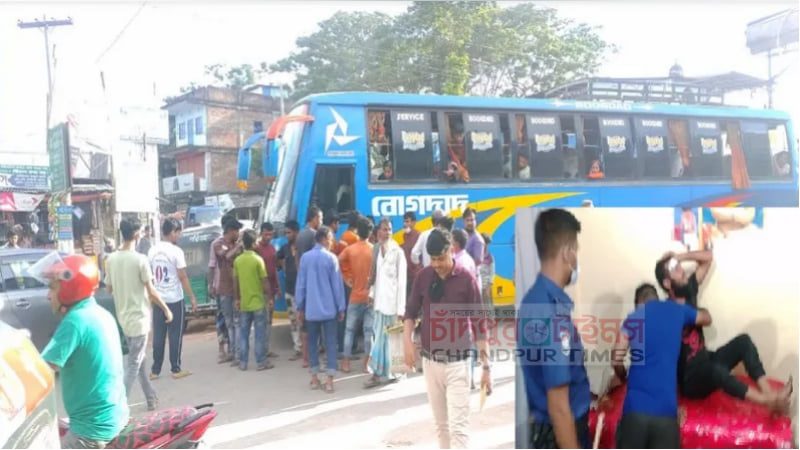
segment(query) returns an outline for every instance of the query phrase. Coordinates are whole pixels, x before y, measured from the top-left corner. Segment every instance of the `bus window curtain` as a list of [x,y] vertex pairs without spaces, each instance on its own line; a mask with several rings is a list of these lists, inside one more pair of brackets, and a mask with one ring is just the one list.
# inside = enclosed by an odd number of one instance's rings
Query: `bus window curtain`
[[727,123],[727,142],[731,149],[731,166],[732,184],[734,189],[748,189],[750,186],[750,181],[746,161],[743,150],[741,140],[741,135],[739,131],[739,127],[733,123]]
[[687,123],[684,121],[675,121],[671,120],[668,124],[670,133],[673,141],[677,147],[684,169],[688,168],[690,164],[689,136]]
[[517,115],[515,119],[516,121],[516,131],[517,143],[521,144],[527,142],[527,137],[525,131],[525,116],[521,115]]

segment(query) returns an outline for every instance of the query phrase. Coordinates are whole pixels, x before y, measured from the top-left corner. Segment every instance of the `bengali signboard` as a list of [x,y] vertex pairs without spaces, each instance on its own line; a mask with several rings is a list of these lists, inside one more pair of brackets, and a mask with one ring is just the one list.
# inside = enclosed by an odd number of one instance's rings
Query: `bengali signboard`
[[64,123],[48,130],[48,137],[47,146],[49,158],[50,186],[52,190],[57,192],[67,190],[70,186],[71,182],[67,160],[67,155],[69,147],[68,126]]
[[35,210],[46,196],[43,194],[34,194],[15,192],[0,192],[0,211],[7,212],[31,212]]
[[57,207],[57,219],[58,239],[62,241],[71,241],[74,239],[73,234],[72,220],[73,212],[73,206],[69,205],[65,205]]
[[43,166],[15,165],[10,165],[0,164],[0,188],[33,190],[46,191],[49,189],[48,172],[48,168]]

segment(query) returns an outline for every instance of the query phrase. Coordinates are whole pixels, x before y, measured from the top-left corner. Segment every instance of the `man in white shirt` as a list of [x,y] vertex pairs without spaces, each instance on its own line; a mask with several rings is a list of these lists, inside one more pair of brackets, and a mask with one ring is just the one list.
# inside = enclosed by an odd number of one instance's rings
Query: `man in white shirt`
[[437,209],[432,212],[432,228],[429,229],[421,233],[416,243],[411,252],[411,262],[418,265],[421,264],[423,268],[429,266],[431,262],[431,258],[426,249],[427,240],[432,230],[439,225],[440,220],[445,217],[444,211]]
[[384,380],[391,381],[391,355],[386,327],[400,324],[405,313],[406,296],[407,265],[403,249],[391,238],[392,232],[392,225],[388,218],[379,221],[374,283],[370,289],[370,302],[374,304],[374,316],[373,323],[374,341],[369,360],[369,369],[373,376],[365,384],[365,389],[379,386]]
[[173,313],[163,301],[154,287],[151,269],[147,257],[137,252],[134,248],[140,232],[141,224],[138,220],[126,220],[121,220],[120,229],[124,243],[119,250],[109,255],[106,263],[105,280],[107,290],[113,296],[116,316],[125,336],[129,350],[127,363],[125,367],[124,383],[128,398],[134,380],[138,377],[145,395],[148,410],[152,411],[157,408],[158,402],[156,392],[147,376],[145,365],[147,340],[151,327],[151,303],[157,306],[163,314],[167,324],[173,320]]
[[157,291],[172,312],[174,320],[168,324],[163,312],[159,310],[153,311],[153,364],[150,377],[151,380],[159,377],[164,359],[164,349],[167,336],[169,336],[169,349],[172,378],[178,379],[191,375],[191,373],[181,369],[181,355],[185,316],[184,291],[188,293],[194,313],[197,308],[197,301],[190,285],[186,270],[185,253],[176,245],[181,234],[182,228],[180,222],[171,218],[165,220],[162,226],[162,237],[164,241],[160,242],[151,248],[149,252],[149,258],[152,271],[154,275],[154,283]]

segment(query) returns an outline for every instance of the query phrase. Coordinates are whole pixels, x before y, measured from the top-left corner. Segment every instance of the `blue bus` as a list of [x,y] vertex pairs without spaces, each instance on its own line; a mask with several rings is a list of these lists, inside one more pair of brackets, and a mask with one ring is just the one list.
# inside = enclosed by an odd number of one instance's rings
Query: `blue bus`
[[[497,264],[493,286],[494,303],[497,307],[514,305],[514,215],[517,208],[559,206],[633,207],[766,206],[794,207],[798,205],[798,150],[789,115],[772,110],[642,103],[469,97],[372,93],[332,93],[308,96],[297,103],[288,115],[275,120],[268,132],[255,136],[240,152],[240,181],[246,181],[249,165],[249,145],[265,137],[264,176],[275,177],[265,196],[261,219],[280,226],[292,218],[303,224],[308,206],[316,204],[324,211],[359,211],[363,214],[391,218],[395,230],[401,230],[404,212],[415,212],[419,231],[431,227],[431,211],[442,208],[457,219],[468,205],[478,211],[478,230],[493,237],[490,249]],[[402,230],[394,236],[401,242]]]

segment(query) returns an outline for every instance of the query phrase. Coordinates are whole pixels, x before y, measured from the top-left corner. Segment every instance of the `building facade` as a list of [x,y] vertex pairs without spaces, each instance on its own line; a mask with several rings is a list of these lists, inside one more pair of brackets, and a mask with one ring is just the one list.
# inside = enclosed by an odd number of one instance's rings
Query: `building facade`
[[252,134],[266,129],[272,121],[280,115],[281,99],[272,95],[278,92],[261,85],[250,89],[236,89],[213,87],[200,88],[168,101],[164,108],[169,112],[170,144],[159,148],[160,162],[159,167],[162,183],[162,212],[184,211],[190,206],[201,205],[212,202],[216,196],[229,194],[240,218],[255,219],[267,184],[260,175],[260,165],[254,162],[248,190],[244,193],[238,190],[236,180],[238,150]]

